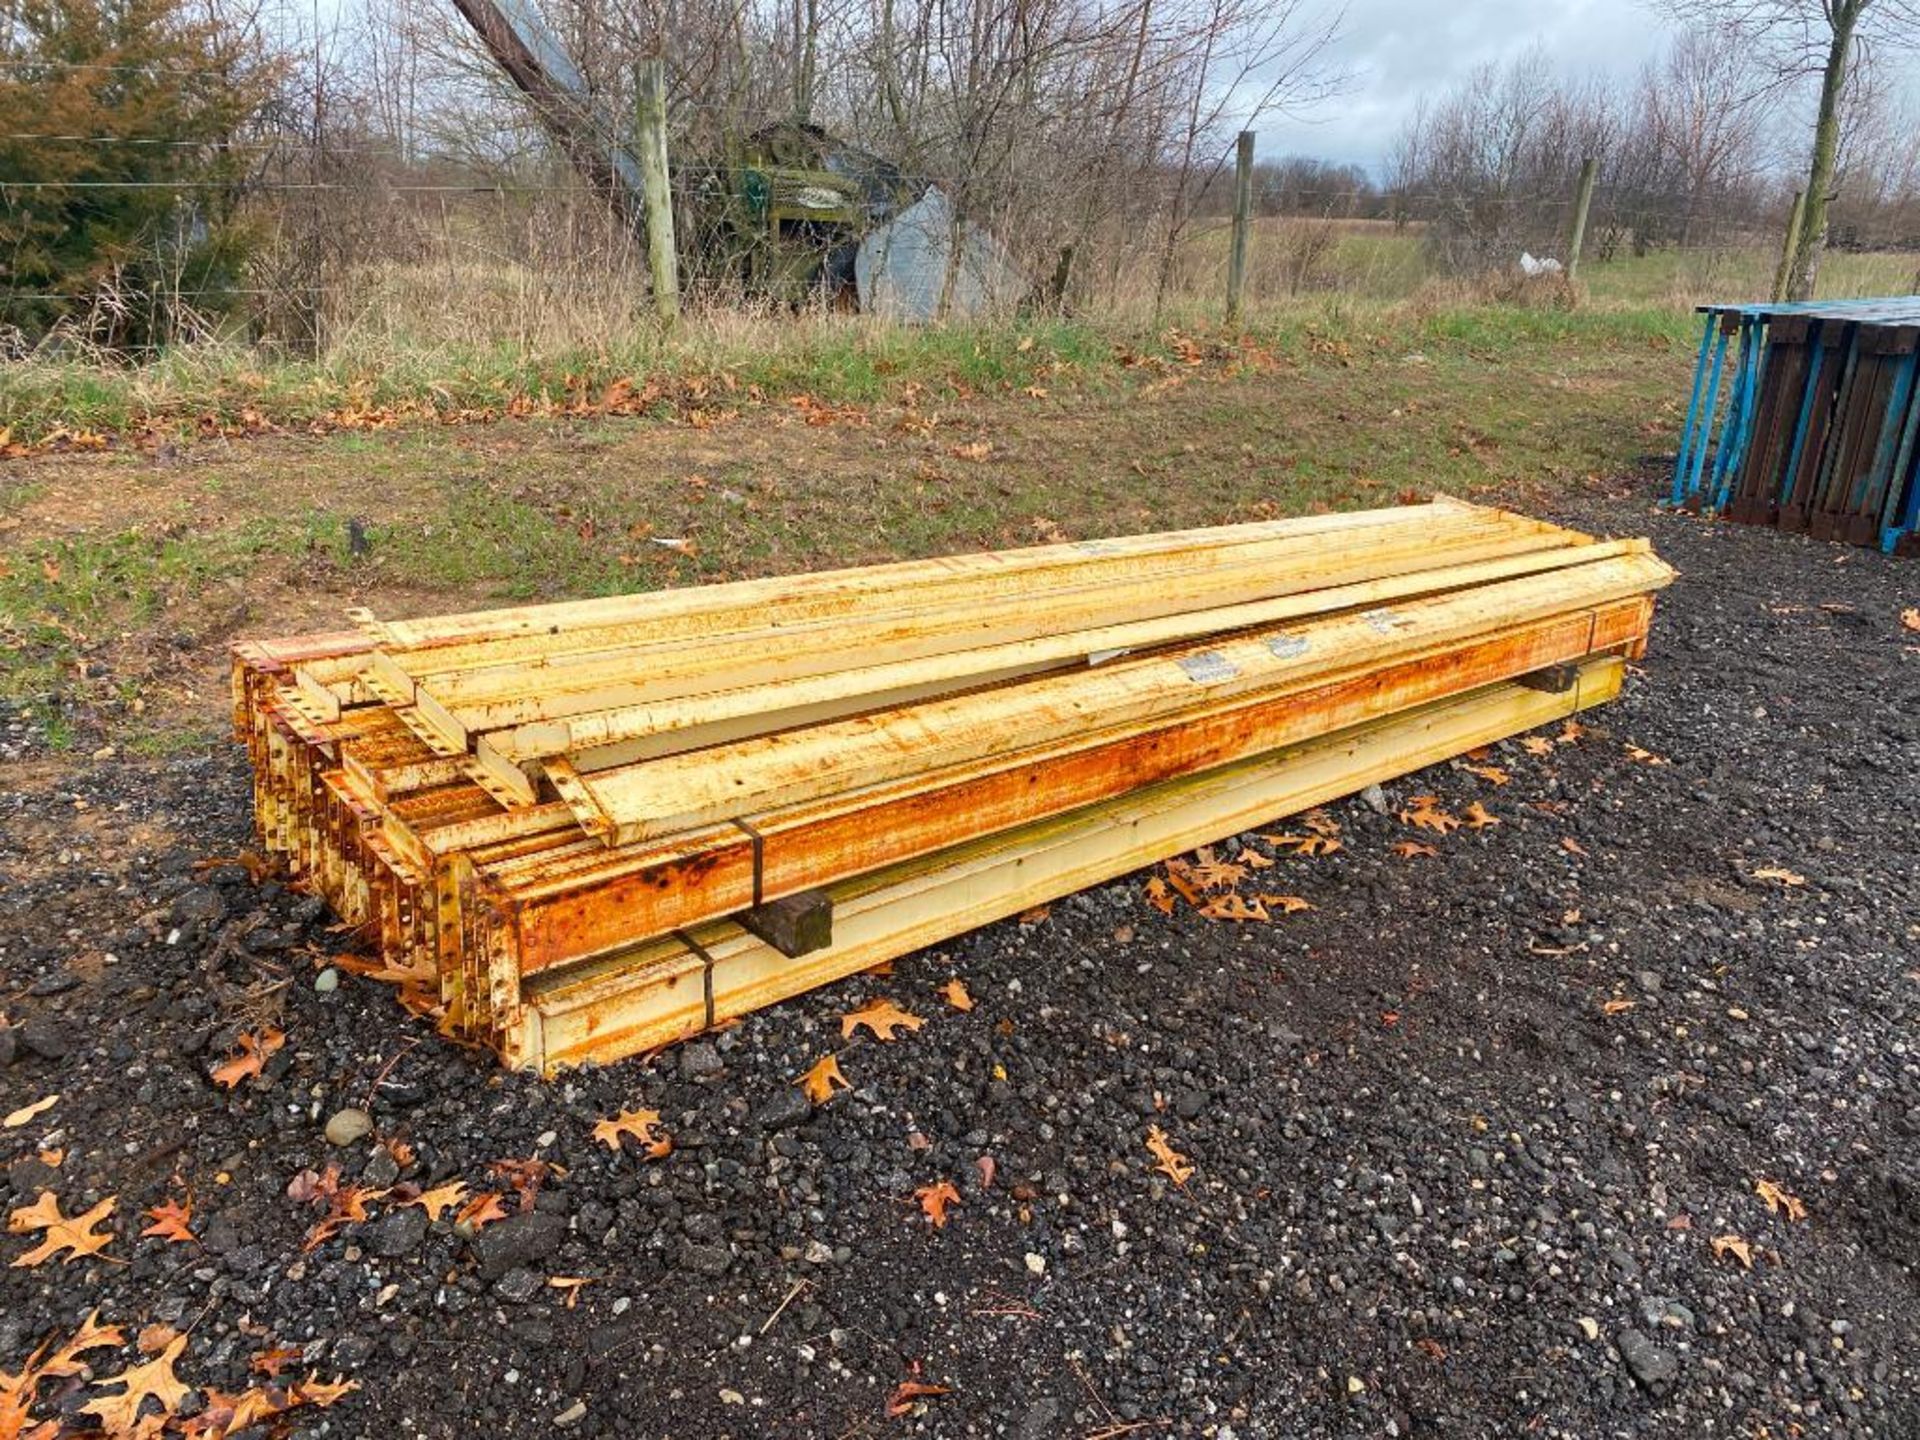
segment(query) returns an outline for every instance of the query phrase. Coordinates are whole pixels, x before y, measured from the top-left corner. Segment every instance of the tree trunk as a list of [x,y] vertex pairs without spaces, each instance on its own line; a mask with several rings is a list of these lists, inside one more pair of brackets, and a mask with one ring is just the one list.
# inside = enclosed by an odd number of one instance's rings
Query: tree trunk
[[1829,205],[1833,185],[1840,126],[1840,104],[1845,87],[1855,26],[1863,5],[1862,0],[1843,0],[1832,8],[1832,38],[1823,75],[1807,184],[1803,222],[1791,269],[1787,298],[1797,301],[1812,299],[1820,261],[1826,243]]

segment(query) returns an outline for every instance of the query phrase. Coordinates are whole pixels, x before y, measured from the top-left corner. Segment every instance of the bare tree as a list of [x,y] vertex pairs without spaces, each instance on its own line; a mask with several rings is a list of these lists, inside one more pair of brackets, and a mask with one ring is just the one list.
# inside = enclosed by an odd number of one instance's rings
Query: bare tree
[[1819,88],[1807,167],[1805,216],[1789,270],[1788,297],[1803,300],[1812,297],[1827,240],[1842,129],[1844,100],[1859,71],[1863,56],[1879,50],[1920,48],[1920,5],[1913,0],[1667,0],[1667,8],[1685,22],[1716,27],[1759,49],[1783,81],[1819,75]]

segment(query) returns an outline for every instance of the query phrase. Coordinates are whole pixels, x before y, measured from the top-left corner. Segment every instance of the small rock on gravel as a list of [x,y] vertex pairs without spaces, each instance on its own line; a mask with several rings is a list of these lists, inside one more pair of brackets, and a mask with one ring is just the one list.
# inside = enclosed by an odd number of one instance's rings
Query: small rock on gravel
[[36,1016],[26,1021],[18,1030],[19,1041],[28,1050],[44,1059],[57,1060],[64,1058],[72,1048],[71,1039],[64,1027],[48,1016]]
[[725,1274],[732,1264],[732,1255],[725,1246],[687,1242],[681,1248],[679,1255],[680,1268],[716,1278]]
[[524,1304],[531,1300],[542,1288],[542,1277],[534,1271],[524,1267],[516,1267],[509,1270],[495,1284],[495,1293],[510,1303]]
[[413,1253],[423,1241],[428,1229],[428,1218],[424,1211],[414,1206],[405,1206],[381,1218],[372,1229],[370,1243],[375,1254],[388,1259],[402,1258]]
[[319,994],[330,994],[338,990],[340,979],[340,973],[336,967],[327,967],[319,972],[314,981],[314,991]]
[[812,1114],[812,1105],[799,1088],[789,1087],[775,1092],[754,1113],[754,1122],[758,1128],[765,1130],[784,1130],[805,1122]]
[[553,1423],[556,1427],[564,1428],[576,1425],[587,1416],[587,1408],[585,1401],[577,1401],[554,1416]]
[[0,1068],[9,1067],[15,1063],[19,1054],[19,1042],[16,1028],[0,1026]]
[[1617,1340],[1617,1346],[1626,1365],[1635,1380],[1651,1394],[1658,1396],[1665,1392],[1678,1372],[1678,1361],[1672,1353],[1660,1347],[1640,1331],[1629,1328],[1621,1331]]
[[324,1133],[327,1142],[337,1147],[347,1146],[371,1133],[374,1127],[372,1118],[365,1110],[346,1108],[335,1113],[325,1124]]
[[725,1071],[725,1062],[716,1047],[709,1042],[697,1041],[683,1046],[680,1056],[680,1070],[683,1077],[689,1079],[711,1078]]
[[498,1280],[513,1268],[530,1266],[554,1253],[564,1241],[568,1232],[568,1221],[564,1216],[536,1210],[515,1215],[482,1229],[474,1235],[470,1245],[478,1259],[480,1278],[489,1282]]

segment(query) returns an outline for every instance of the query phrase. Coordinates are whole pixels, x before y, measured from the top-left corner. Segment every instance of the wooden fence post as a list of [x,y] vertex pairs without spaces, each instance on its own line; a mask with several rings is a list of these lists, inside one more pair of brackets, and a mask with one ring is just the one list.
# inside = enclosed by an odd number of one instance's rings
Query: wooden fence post
[[1233,224],[1228,276],[1226,319],[1230,326],[1240,322],[1252,205],[1252,177],[1255,137],[1253,131],[1241,131],[1237,139]]
[[1787,227],[1780,260],[1773,283],[1771,298],[1775,304],[1786,301],[1793,263],[1805,217],[1806,191],[1802,189],[1795,192],[1790,208]]
[[1589,157],[1582,165],[1577,186],[1574,208],[1567,239],[1565,273],[1569,281],[1575,277],[1580,262],[1591,201],[1597,175],[1597,161]]
[[643,204],[652,286],[657,312],[664,325],[675,324],[679,311],[679,291],[672,197],[667,150],[666,90],[663,59],[655,56],[640,63],[638,78],[637,148],[643,183]]

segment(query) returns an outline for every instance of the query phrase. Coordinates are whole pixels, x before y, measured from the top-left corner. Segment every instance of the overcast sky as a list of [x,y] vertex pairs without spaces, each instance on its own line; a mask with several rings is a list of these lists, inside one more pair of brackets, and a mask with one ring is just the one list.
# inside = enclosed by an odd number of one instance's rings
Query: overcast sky
[[1273,119],[1262,124],[1257,149],[1267,158],[1295,154],[1361,164],[1377,177],[1394,140],[1423,92],[1446,90],[1482,62],[1507,60],[1539,42],[1556,69],[1606,71],[1626,78],[1663,46],[1668,28],[1658,7],[1636,0],[1349,0],[1341,37],[1332,55],[1336,64],[1352,74],[1350,90],[1307,119]]

